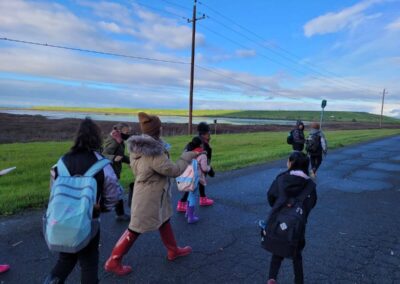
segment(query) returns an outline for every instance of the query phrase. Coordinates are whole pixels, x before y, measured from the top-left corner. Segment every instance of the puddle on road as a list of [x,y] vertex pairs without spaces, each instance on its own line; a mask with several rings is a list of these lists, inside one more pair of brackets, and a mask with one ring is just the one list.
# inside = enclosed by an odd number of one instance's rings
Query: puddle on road
[[390,177],[390,174],[386,172],[384,172],[373,170],[358,170],[356,171],[350,175],[350,178],[360,178],[365,179],[363,178],[375,179],[379,179],[381,180]]
[[333,178],[329,184],[326,184],[326,186],[342,191],[349,192],[357,193],[365,191],[371,191],[388,190],[392,188],[394,186],[390,183],[376,180],[368,179],[337,179]]
[[376,162],[378,163],[371,163],[373,164],[369,165],[369,168],[384,170],[389,171],[400,172],[400,164],[388,163],[380,162]]

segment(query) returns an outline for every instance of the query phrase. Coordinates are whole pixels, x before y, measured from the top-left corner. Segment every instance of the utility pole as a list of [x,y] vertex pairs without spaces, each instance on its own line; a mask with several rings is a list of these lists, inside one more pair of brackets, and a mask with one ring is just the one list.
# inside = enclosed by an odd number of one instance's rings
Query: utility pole
[[193,102],[193,97],[194,77],[194,73],[195,51],[195,43],[196,25],[196,21],[199,20],[206,18],[204,13],[202,17],[196,19],[196,12],[197,0],[194,0],[193,13],[192,20],[188,19],[188,23],[192,22],[192,38],[191,59],[191,63],[190,84],[189,105],[189,117],[188,130],[188,134],[191,135],[192,133],[192,122]]
[[380,122],[380,128],[382,128],[383,112],[384,106],[384,102],[386,90],[385,89],[383,90],[382,99],[381,111]]

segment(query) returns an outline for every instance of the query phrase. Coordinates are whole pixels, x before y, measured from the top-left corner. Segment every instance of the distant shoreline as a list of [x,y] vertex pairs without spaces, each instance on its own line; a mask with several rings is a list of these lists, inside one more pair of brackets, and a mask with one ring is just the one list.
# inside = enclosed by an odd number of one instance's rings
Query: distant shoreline
[[[300,110],[298,111],[278,110],[199,110],[193,110],[193,117],[221,118],[250,119],[286,120],[319,121],[320,119],[320,111],[310,111]],[[188,117],[188,113],[187,110],[174,110],[152,109],[109,108],[90,108],[68,107],[60,107],[38,106],[39,107],[23,108],[15,108],[9,107],[0,109],[7,110],[17,109],[20,110],[31,110],[55,112],[69,112],[92,113],[108,115],[135,115],[139,112],[143,111],[157,115],[166,116],[173,116]],[[324,115],[324,122],[358,122],[379,123],[380,117],[379,115],[362,112],[328,111],[326,111]],[[391,123],[400,124],[400,119],[384,116],[382,121],[385,123]]]

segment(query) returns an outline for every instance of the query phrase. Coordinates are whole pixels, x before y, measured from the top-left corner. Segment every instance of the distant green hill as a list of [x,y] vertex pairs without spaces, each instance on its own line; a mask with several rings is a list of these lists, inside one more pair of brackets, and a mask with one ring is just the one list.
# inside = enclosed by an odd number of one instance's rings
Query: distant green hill
[[[260,119],[287,120],[295,120],[300,119],[306,121],[319,121],[320,117],[320,111],[285,111],[281,110],[273,111],[243,110],[245,111],[235,110],[195,110],[193,113],[194,116],[211,117],[224,117],[237,118]],[[86,112],[113,114],[135,114],[142,111],[157,115],[172,116],[188,116],[188,110],[172,110],[150,109],[109,108],[89,108],[67,107],[54,107],[40,106],[29,108],[32,110],[55,111]],[[327,111],[324,113],[324,121],[335,122],[371,122],[378,123],[381,116],[364,112]],[[400,119],[384,116],[382,121],[385,123],[400,123]]]

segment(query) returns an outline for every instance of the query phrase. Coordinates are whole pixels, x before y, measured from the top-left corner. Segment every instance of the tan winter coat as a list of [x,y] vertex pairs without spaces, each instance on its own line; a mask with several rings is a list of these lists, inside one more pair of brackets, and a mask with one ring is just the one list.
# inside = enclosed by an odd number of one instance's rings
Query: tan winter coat
[[171,186],[172,182],[170,178],[174,178],[181,175],[191,161],[197,155],[193,152],[185,152],[175,164],[169,158],[169,154],[161,142],[147,135],[141,136],[132,136],[128,141],[128,146],[130,154],[130,165],[135,176],[135,181],[131,209],[131,220],[129,226],[131,230],[140,233],[156,230],[166,221],[171,218],[173,210],[171,200]]

